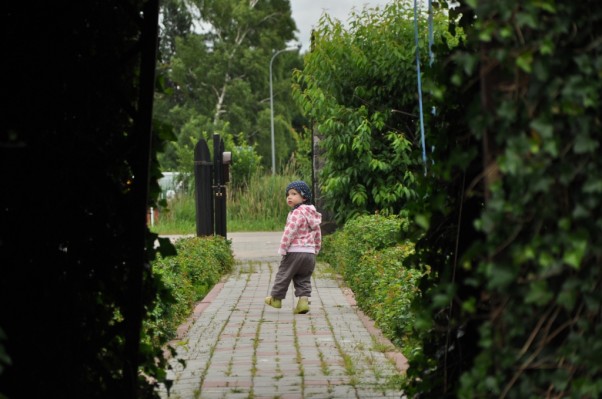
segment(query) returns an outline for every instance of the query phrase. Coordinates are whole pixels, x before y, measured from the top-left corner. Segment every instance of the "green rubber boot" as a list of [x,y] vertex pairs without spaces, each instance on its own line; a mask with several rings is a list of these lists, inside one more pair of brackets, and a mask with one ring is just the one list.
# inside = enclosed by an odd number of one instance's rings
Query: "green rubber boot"
[[275,308],[280,309],[282,306],[281,299],[277,299],[272,297],[273,296],[269,296],[265,298],[265,302],[266,304]]
[[309,304],[308,297],[307,297],[301,296],[303,297],[299,297],[299,299],[297,303],[297,305],[294,311],[295,314],[305,314],[309,312]]

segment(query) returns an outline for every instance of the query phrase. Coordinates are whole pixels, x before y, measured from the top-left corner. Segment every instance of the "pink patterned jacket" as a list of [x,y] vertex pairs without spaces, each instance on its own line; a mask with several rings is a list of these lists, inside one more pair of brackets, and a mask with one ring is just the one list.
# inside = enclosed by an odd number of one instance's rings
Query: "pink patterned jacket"
[[299,207],[289,212],[278,252],[281,255],[285,255],[289,252],[305,252],[318,254],[321,248],[321,232],[320,225],[322,217],[313,205],[300,205]]

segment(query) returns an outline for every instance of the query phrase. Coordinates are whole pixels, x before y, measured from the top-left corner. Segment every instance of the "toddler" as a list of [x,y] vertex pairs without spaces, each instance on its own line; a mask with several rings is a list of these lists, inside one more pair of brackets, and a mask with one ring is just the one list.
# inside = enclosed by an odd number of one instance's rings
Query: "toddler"
[[293,281],[295,296],[299,299],[293,313],[298,314],[304,314],[309,312],[309,298],[311,294],[311,278],[316,262],[316,256],[319,252],[321,247],[321,215],[311,203],[312,196],[308,185],[303,181],[294,181],[287,186],[286,191],[287,205],[292,208],[288,215],[278,252],[283,256],[272,287],[271,296],[266,297],[265,303],[275,308],[281,308],[282,301],[285,297],[291,280]]

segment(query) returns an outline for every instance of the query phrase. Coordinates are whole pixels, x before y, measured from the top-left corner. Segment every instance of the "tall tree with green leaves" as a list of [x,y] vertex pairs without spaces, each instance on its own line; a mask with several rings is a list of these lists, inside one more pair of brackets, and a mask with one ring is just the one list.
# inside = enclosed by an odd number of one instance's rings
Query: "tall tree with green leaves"
[[[198,138],[203,134],[207,139],[216,132],[224,136],[231,136],[230,141],[234,145],[254,145],[266,163],[270,161],[270,141],[269,62],[273,50],[286,47],[287,42],[293,40],[296,26],[291,16],[290,2],[286,0],[276,1],[213,0],[209,1],[191,1],[189,5],[198,16],[194,22],[196,29],[191,34],[175,37],[175,52],[165,67],[170,84],[169,90],[157,94],[156,118],[171,126],[177,138],[177,147],[191,149]],[[301,61],[296,53],[281,54],[274,64],[274,96],[277,100],[279,121],[286,120],[285,129],[279,128],[276,139],[279,159],[284,160],[295,146],[292,136],[286,129],[292,129],[291,122],[298,113],[286,89],[286,71],[300,66]]]
[[188,35],[193,27],[193,17],[192,10],[186,0],[163,0],[160,5],[161,15],[160,27],[159,56],[159,61],[166,62],[175,54],[176,46],[175,42],[176,38]]
[[[321,187],[328,208],[333,211],[338,222],[343,222],[356,215],[376,212],[397,213],[416,196],[415,187],[416,174],[424,171],[420,159],[420,141],[414,36],[413,10],[406,2],[394,1],[382,9],[365,9],[351,13],[348,30],[341,22],[324,15],[315,31],[312,51],[306,55],[304,69],[296,73],[295,97],[307,117],[314,122],[326,160],[324,168],[319,172],[322,179]],[[447,33],[445,18],[437,17],[437,42]],[[419,17],[421,26],[420,44],[426,48],[426,17],[421,13]],[[428,53],[423,51],[420,62],[427,63]]]

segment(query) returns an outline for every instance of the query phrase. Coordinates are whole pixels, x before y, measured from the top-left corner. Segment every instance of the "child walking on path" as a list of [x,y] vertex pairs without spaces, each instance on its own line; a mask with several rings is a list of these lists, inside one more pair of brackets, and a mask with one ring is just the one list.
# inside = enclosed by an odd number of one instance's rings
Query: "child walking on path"
[[304,314],[309,312],[309,298],[311,294],[311,278],[316,262],[316,256],[319,252],[321,247],[321,215],[311,203],[312,196],[308,185],[302,181],[294,181],[287,186],[286,191],[287,205],[292,208],[287,217],[286,224],[278,252],[283,256],[272,287],[271,296],[266,297],[265,303],[275,308],[281,308],[282,301],[285,297],[291,280],[293,281],[295,296],[299,299],[293,312],[297,314]]

